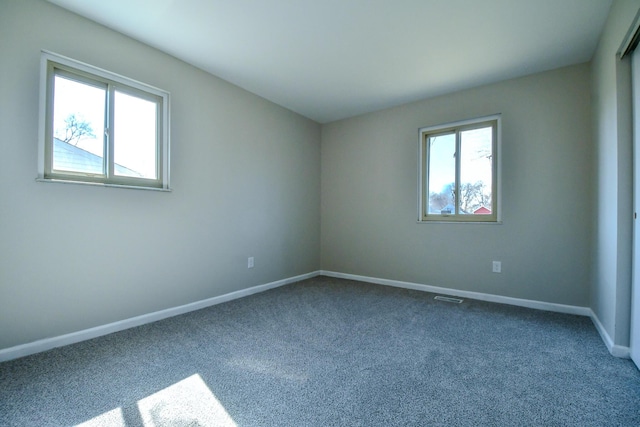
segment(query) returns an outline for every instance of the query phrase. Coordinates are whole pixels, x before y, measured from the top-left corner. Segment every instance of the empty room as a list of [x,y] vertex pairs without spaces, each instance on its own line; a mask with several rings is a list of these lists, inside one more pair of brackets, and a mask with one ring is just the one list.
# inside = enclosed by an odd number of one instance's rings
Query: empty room
[[0,0],[0,426],[639,426],[640,417],[640,227],[636,227],[640,197],[640,0],[325,0]]

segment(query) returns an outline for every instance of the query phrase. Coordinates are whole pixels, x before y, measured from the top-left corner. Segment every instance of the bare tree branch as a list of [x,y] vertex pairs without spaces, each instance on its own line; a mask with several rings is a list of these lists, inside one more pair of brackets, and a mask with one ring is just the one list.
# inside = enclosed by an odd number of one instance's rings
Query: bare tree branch
[[70,113],[64,120],[65,124],[64,133],[64,137],[58,133],[56,136],[63,141],[76,146],[80,140],[84,138],[96,138],[90,123],[85,120],[74,113]]

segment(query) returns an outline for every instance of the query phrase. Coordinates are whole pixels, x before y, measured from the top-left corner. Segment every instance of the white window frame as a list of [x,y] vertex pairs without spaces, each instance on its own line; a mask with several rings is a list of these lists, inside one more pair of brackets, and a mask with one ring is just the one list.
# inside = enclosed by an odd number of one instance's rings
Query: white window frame
[[[47,51],[42,51],[40,67],[39,132],[38,161],[38,172],[36,180],[42,182],[60,182],[153,190],[170,191],[170,139],[170,96],[169,92],[99,68]],[[68,74],[77,76],[81,80],[93,81],[105,84],[109,87],[109,98],[113,96],[114,89],[145,99],[156,101],[158,106],[156,159],[157,171],[157,179],[116,176],[113,172],[113,143],[109,137],[105,143],[107,162],[106,175],[99,175],[83,173],[54,171],[52,166],[53,138],[53,104],[54,78],[57,73],[61,75]],[[112,128],[112,118],[108,117],[108,126]]]
[[[418,150],[418,223],[464,223],[487,224],[502,224],[501,196],[501,113],[477,118],[437,125],[424,127],[419,129]],[[472,128],[480,124],[495,122],[495,131],[492,152],[494,158],[492,176],[492,214],[488,215],[453,214],[428,214],[429,195],[425,193],[428,191],[428,153],[427,140],[430,135],[454,131],[457,133],[468,128]],[[460,171],[458,162],[456,168],[456,183],[459,179]]]

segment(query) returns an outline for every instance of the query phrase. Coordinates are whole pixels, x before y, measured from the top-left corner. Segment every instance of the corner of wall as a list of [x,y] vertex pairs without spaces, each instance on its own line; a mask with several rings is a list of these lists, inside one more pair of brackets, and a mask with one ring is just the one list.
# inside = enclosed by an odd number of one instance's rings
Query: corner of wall
[[630,356],[630,349],[628,346],[616,345],[611,337],[600,321],[597,315],[591,310],[590,317],[593,323],[601,337],[611,355],[615,357],[628,359]]
[[630,325],[631,265],[632,232],[632,163],[631,159],[632,141],[631,135],[630,68],[629,63],[619,59],[618,51],[640,8],[640,1],[614,0],[592,62],[592,101],[593,133],[595,152],[594,167],[597,177],[594,183],[594,205],[599,209],[594,226],[592,281],[590,303],[598,329],[612,353],[624,354],[628,352]]

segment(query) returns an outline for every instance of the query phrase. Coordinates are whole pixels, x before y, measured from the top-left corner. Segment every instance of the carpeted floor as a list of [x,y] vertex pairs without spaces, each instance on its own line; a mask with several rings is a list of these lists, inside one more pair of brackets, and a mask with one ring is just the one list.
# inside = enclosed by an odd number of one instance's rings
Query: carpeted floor
[[461,304],[434,301],[434,294],[324,277],[318,277],[206,309],[44,353],[0,364],[0,425],[9,426],[399,426],[640,426],[640,373],[631,361],[611,357],[589,318],[468,300]]

